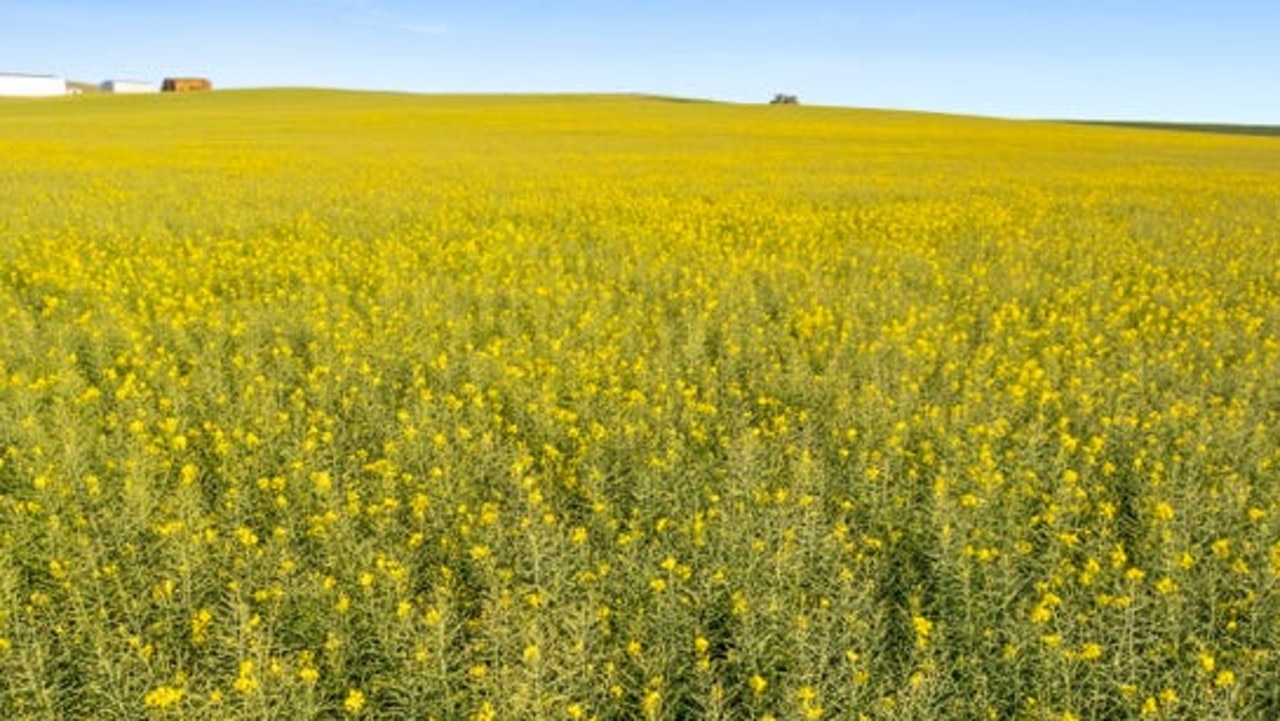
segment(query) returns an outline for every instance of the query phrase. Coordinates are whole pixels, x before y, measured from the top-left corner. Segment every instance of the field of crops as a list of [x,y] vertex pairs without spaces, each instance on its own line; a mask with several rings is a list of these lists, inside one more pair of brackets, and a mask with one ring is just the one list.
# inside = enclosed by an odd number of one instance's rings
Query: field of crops
[[243,90],[195,96],[98,97],[0,102],[0,718],[790,719],[1187,719],[1280,717],[1280,140],[804,107],[750,107],[629,97],[448,97]]

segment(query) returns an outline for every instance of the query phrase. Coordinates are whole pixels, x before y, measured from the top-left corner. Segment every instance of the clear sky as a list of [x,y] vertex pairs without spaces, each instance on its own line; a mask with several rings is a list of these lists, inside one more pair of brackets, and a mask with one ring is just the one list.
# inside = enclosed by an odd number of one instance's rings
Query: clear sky
[[807,104],[902,108],[1014,117],[1182,120],[1280,124],[1280,0],[882,0],[155,0],[0,0],[0,71],[57,74],[76,80],[145,79],[184,74],[209,76],[218,87],[315,86],[438,92],[640,92],[762,103],[778,91],[794,94]]

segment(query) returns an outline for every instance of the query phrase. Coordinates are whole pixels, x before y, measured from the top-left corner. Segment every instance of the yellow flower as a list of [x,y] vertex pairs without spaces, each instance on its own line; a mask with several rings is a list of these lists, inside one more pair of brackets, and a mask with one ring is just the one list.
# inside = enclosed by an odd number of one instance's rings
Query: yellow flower
[[166,685],[162,685],[147,693],[144,699],[144,703],[147,707],[162,709],[172,707],[180,703],[185,694],[184,689]]
[[360,713],[364,708],[366,704],[366,698],[363,692],[357,689],[350,689],[343,703],[344,712],[350,715],[355,715]]
[[252,694],[258,687],[258,682],[254,673],[255,665],[254,661],[245,659],[240,662],[237,677],[233,683],[233,688],[242,694],[247,695]]
[[1200,652],[1197,656],[1197,658],[1201,667],[1206,673],[1210,673],[1214,671],[1216,664],[1215,657],[1211,654],[1206,652]]
[[810,686],[806,685],[801,687],[797,690],[796,694],[800,704],[802,716],[808,721],[815,721],[823,717],[824,711],[822,706],[817,703],[817,691]]
[[1093,643],[1084,643],[1079,652],[1078,658],[1085,661],[1093,661],[1102,657],[1102,648],[1099,644]]
[[655,717],[662,702],[662,696],[661,692],[655,689],[650,689],[644,696],[642,702],[642,709],[647,717]]
[[246,546],[256,546],[259,542],[259,537],[249,528],[241,526],[235,530],[235,534],[240,543]]
[[1223,559],[1225,559],[1229,557],[1231,553],[1231,540],[1223,538],[1215,541],[1211,544],[1211,550],[1214,556]]
[[917,614],[912,617],[912,624],[916,634],[916,643],[918,648],[924,648],[928,643],[929,639],[934,627],[934,623],[926,617]]
[[191,636],[193,644],[200,645],[205,641],[207,630],[213,619],[213,613],[207,608],[202,608],[193,615],[190,623],[191,627]]

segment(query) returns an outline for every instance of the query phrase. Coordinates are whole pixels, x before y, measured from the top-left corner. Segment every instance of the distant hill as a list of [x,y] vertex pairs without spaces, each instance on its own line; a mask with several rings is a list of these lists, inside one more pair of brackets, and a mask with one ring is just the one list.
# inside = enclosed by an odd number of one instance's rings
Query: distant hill
[[1167,131],[1210,133],[1217,134],[1280,137],[1280,126],[1200,123],[1188,123],[1133,121],[1069,121],[1078,124]]

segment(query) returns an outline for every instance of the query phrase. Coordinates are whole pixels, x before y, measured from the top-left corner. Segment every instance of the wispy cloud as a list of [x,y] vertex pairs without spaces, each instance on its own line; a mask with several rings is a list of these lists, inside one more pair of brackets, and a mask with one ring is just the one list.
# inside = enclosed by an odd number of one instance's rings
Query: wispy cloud
[[452,32],[452,28],[447,24],[427,21],[399,12],[387,9],[372,0],[338,0],[337,4],[344,9],[343,20],[350,24],[363,27],[387,29],[423,35],[445,35]]

